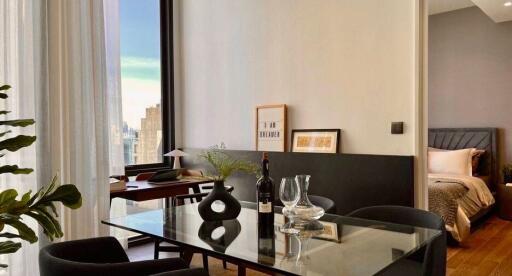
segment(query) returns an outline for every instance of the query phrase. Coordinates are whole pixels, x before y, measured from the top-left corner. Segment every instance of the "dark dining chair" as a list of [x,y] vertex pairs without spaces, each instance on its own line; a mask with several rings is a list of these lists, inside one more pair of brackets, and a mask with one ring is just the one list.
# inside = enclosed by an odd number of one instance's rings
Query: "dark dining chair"
[[409,207],[399,206],[375,206],[358,209],[347,216],[392,223],[415,226],[416,227],[428,228],[441,230],[442,234],[429,243],[421,250],[412,255],[393,264],[385,270],[378,275],[406,275],[411,276],[415,275],[432,276],[444,276],[446,273],[446,251],[447,253],[445,223],[441,217],[434,213]]
[[113,237],[101,237],[95,238],[62,242],[51,244],[42,248],[39,255],[40,276],[67,276],[71,275],[76,276],[102,275],[117,276],[143,276],[166,272],[168,276],[178,276],[182,275],[199,276],[208,275],[206,271],[195,269],[190,269],[185,261],[179,258],[171,258],[165,259],[130,262],[128,257],[124,250],[117,240]]

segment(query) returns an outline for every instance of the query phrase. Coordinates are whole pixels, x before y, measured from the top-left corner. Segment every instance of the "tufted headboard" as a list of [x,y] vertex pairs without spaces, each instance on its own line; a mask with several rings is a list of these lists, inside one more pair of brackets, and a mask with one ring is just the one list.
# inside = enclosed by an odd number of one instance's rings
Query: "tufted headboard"
[[480,162],[478,170],[480,176],[488,177],[487,183],[491,191],[495,191],[495,188],[499,179],[497,151],[497,128],[430,128],[428,135],[428,146],[441,149],[454,150],[468,148],[476,148],[485,150],[486,152]]

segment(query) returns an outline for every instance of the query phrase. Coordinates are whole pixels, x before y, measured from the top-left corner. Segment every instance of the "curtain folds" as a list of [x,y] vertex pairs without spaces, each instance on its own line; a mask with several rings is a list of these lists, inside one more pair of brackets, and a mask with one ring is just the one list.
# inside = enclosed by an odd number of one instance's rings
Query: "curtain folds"
[[[9,109],[14,111],[11,116],[34,117],[36,121],[36,128],[19,130],[38,135],[36,146],[10,157],[12,162],[36,168],[36,173],[26,177],[14,176],[0,178],[0,190],[13,185],[21,191],[37,189],[48,182],[54,174],[59,174],[61,183],[74,183],[83,195],[83,205],[79,210],[60,209],[60,219],[66,240],[108,235],[110,230],[101,224],[101,220],[109,216],[109,193],[108,176],[124,173],[121,114],[120,71],[118,27],[115,20],[106,25],[105,16],[115,16],[118,8],[116,0],[97,0],[79,1],[57,0],[0,0],[0,83],[10,83],[13,87],[12,98],[7,104]],[[17,253],[8,257],[9,270],[0,271],[0,275],[38,275],[37,261],[38,244],[25,247]],[[39,246],[45,244],[44,237],[40,236]]]

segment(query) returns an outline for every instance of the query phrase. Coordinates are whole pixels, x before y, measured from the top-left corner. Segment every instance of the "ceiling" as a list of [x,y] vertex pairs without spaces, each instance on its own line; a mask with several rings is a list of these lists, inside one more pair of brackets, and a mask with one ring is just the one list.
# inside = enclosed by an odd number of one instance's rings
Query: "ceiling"
[[429,0],[429,15],[437,14],[469,7],[473,6],[477,6],[495,22],[498,23],[512,20],[512,6],[506,7],[504,3],[511,0]]
[[429,0],[429,14],[431,15],[460,9],[470,7],[476,5],[470,0]]

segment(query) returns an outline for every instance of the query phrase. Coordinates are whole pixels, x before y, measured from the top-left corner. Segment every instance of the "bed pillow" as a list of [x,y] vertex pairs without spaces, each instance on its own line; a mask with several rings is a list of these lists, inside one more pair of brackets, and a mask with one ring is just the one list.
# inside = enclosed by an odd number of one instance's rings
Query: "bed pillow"
[[[471,161],[470,159],[471,165],[472,176],[477,176],[479,175],[478,170],[482,156],[484,155],[486,151],[481,149],[473,148],[467,148],[472,150],[471,153]],[[428,152],[446,152],[451,151],[453,150],[440,149],[438,148],[428,147]]]
[[443,151],[428,151],[428,169],[429,173],[448,174],[456,174],[463,175],[472,176],[472,169],[471,156],[473,149],[461,149],[463,150]]
[[482,158],[486,151],[485,150],[475,149],[474,149],[471,154],[472,160],[472,175],[474,176],[479,176],[478,169],[480,165],[480,162]]

